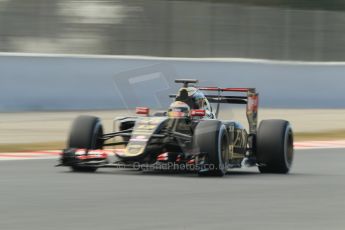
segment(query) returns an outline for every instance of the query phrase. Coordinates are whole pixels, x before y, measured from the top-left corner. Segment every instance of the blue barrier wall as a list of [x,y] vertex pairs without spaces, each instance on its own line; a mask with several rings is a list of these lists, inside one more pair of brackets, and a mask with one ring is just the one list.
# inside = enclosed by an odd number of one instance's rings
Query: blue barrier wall
[[344,84],[345,63],[311,63],[237,59],[187,59],[136,57],[88,56],[78,56],[3,54],[0,57],[0,111],[72,110],[81,109],[108,109],[131,108],[136,106],[145,105],[157,108],[167,106],[170,101],[167,94],[176,92],[177,85],[172,82],[176,78],[196,78],[200,80],[200,85],[205,85],[231,87],[256,87],[260,93],[260,105],[264,107],[277,108],[345,108]]

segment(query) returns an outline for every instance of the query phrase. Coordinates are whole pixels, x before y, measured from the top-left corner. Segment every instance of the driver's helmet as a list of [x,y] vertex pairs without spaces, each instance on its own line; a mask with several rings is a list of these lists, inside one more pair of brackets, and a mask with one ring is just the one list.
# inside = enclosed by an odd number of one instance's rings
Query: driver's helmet
[[199,109],[203,108],[204,103],[205,99],[205,95],[195,87],[190,87],[186,88],[181,88],[176,99],[176,101],[182,101],[189,105],[191,109]]
[[190,116],[190,108],[186,103],[179,101],[174,101],[170,106],[168,112],[168,117],[179,118],[185,118]]

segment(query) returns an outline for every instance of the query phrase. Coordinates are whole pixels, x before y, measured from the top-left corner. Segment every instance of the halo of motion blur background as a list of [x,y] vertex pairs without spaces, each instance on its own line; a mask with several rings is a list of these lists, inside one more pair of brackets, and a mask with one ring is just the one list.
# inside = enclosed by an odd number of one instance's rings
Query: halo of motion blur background
[[137,55],[175,57],[232,57],[289,60],[324,61],[344,61],[345,43],[345,2],[340,0],[188,0],[171,1],[165,0],[116,0],[112,1],[68,0],[0,0],[0,52],[24,52],[123,55]]

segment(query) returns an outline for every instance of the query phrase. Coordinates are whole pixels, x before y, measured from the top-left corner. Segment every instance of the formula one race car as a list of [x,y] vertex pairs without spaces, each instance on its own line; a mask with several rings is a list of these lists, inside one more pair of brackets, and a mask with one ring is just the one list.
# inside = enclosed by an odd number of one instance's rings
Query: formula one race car
[[[229,169],[253,166],[257,166],[261,173],[277,173],[284,174],[289,172],[292,164],[294,151],[293,146],[293,133],[289,122],[284,120],[263,120],[257,129],[258,99],[258,94],[254,88],[236,88],[196,87],[197,80],[182,79],[174,81],[183,85],[176,95],[170,95],[174,100],[168,110],[150,115],[148,107],[140,107],[136,109],[137,117],[122,117],[114,119],[114,132],[104,134],[100,119],[92,116],[80,116],[75,120],[70,133],[67,147],[63,152],[58,166],[70,166],[74,171],[85,172],[93,172],[100,168],[131,168],[143,170],[181,170],[193,171],[201,175],[208,175],[223,176]],[[248,133],[240,123],[232,120],[221,120],[217,119],[221,103],[246,104],[246,113],[249,124]],[[230,92],[245,94],[236,96],[222,95]],[[121,148],[103,149],[107,146],[125,146]],[[202,91],[211,91],[216,93],[209,95],[205,95]],[[211,107],[210,103],[218,104],[215,110]]]

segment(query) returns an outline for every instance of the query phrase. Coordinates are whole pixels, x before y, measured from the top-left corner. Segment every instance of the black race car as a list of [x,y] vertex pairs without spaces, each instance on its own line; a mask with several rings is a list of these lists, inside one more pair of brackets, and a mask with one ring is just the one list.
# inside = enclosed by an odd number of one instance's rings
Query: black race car
[[[92,116],[81,116],[75,119],[69,135],[68,146],[62,153],[59,166],[70,166],[74,171],[85,172],[93,172],[100,168],[130,168],[144,170],[173,170],[192,171],[202,175],[210,175],[223,176],[230,168],[240,168],[244,166],[257,166],[261,173],[277,173],[284,174],[289,172],[292,164],[294,151],[293,146],[293,133],[289,122],[284,120],[263,120],[257,129],[258,99],[258,94],[254,88],[236,88],[196,87],[197,80],[181,79],[174,82],[184,84],[176,95],[170,95],[174,100],[168,110],[150,115],[148,107],[140,107],[136,109],[137,117],[122,117],[114,119],[114,132],[104,134],[100,119]],[[231,120],[221,120],[217,119],[221,103],[246,104],[246,113],[249,124],[248,132],[239,122]],[[223,95],[230,92],[237,93],[240,95]],[[203,91],[210,91],[215,93],[205,95]],[[211,106],[211,102],[216,104],[215,111]],[[111,149],[103,148],[109,146],[118,146]]]

